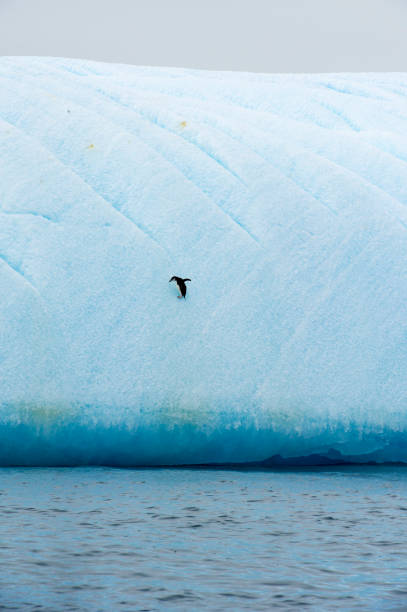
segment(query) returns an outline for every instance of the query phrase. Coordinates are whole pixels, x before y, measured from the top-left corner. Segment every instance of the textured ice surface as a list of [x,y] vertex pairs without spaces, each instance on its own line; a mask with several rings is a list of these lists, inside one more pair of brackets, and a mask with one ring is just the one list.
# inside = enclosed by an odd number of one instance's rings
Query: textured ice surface
[[[407,459],[407,74],[263,75],[136,67],[51,58],[1,58],[0,67],[0,463],[97,463],[142,464],[260,460],[276,454],[287,456],[324,452],[330,447],[348,455],[378,452],[381,458]],[[167,282],[173,274],[191,278],[186,301],[177,299],[176,286]]]

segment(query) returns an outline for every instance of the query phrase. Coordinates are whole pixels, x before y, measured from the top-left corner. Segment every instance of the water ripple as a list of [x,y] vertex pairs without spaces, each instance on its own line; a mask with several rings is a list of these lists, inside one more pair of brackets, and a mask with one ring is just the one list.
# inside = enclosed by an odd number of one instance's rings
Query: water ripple
[[75,469],[0,469],[0,514],[1,610],[53,611],[172,610],[247,611],[308,609],[319,610],[407,610],[407,531],[404,524],[407,508],[407,468],[367,468],[288,471],[120,470],[97,468]]

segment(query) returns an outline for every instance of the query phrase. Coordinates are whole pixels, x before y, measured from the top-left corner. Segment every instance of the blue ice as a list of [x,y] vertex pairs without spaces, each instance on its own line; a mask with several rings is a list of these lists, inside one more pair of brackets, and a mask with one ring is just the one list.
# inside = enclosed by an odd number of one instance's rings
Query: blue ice
[[[299,456],[336,450],[346,455],[369,455],[388,460],[407,460],[407,74],[272,75],[126,66],[68,59],[4,57],[0,65],[0,464],[53,465],[84,463],[131,465],[261,461],[274,455]],[[186,300],[177,300],[172,275],[192,278]]]

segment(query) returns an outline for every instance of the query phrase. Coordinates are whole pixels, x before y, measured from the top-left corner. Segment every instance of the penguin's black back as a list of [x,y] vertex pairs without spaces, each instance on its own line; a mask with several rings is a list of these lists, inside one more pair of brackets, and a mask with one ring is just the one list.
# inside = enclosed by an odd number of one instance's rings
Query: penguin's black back
[[185,283],[187,281],[192,281],[189,278],[183,279],[181,277],[173,276],[170,280],[170,282],[174,280],[176,282],[180,292],[181,296],[185,299],[187,290]]

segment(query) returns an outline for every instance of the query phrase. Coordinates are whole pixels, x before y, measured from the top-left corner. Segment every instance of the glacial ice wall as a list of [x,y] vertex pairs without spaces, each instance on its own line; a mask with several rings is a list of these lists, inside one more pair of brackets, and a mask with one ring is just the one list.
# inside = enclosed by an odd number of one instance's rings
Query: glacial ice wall
[[[129,465],[256,461],[275,455],[296,456],[337,450],[343,454],[407,460],[407,74],[271,75],[136,67],[54,58],[0,58],[0,465],[58,465],[82,463]],[[175,286],[167,282],[173,274],[191,278],[186,301],[177,299]]]

